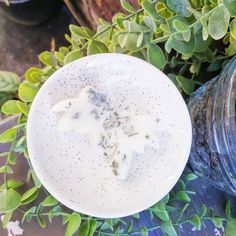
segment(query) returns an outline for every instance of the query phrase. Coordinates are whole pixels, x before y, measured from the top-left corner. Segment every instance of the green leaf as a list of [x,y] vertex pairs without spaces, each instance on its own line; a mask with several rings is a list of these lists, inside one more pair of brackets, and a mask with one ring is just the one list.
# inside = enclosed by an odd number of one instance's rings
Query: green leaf
[[190,202],[191,201],[188,195],[185,191],[181,191],[177,192],[177,193],[175,197],[177,200],[185,202]]
[[2,227],[5,228],[10,220],[12,215],[13,211],[9,211],[11,212],[7,212],[4,216],[2,222]]
[[200,212],[200,216],[201,218],[205,216],[206,215],[207,209],[205,204],[204,203],[201,207]]
[[236,0],[223,0],[223,3],[229,12],[231,16],[236,16]]
[[9,152],[2,152],[4,153],[0,153],[0,157],[7,157]]
[[13,127],[0,134],[0,143],[6,143],[14,141],[16,137],[17,133],[17,128]]
[[216,60],[214,61],[208,66],[207,71],[212,72],[219,70],[222,66],[223,60]]
[[234,56],[232,55],[236,54],[236,43],[231,43],[233,44],[230,44],[228,48],[225,49],[226,53],[226,55],[230,56]]
[[130,221],[127,227],[127,233],[130,233],[132,231],[133,225],[133,220],[130,220]]
[[136,11],[132,5],[130,4],[125,0],[120,0],[121,4],[122,7],[127,11],[131,13],[135,13]]
[[90,222],[90,226],[89,231],[87,235],[88,236],[93,236],[97,226],[97,221],[95,219],[91,219]]
[[165,50],[169,53],[170,53],[173,47],[173,37],[171,37],[173,36],[169,37],[165,44]]
[[22,83],[21,83],[19,87],[18,94],[21,100],[25,102],[32,102],[38,91],[38,88],[33,84],[26,81]]
[[62,209],[60,205],[55,206],[52,210],[53,215],[54,214],[63,212],[62,211]]
[[146,12],[155,19],[158,20],[160,19],[160,17],[157,12],[155,8],[155,5],[150,2],[151,1],[146,0],[142,2],[142,6],[145,12]]
[[226,34],[228,29],[230,19],[230,15],[228,11],[225,6],[220,6],[215,9],[209,18],[208,25],[208,31],[211,37],[216,40],[223,38]]
[[193,216],[188,220],[190,224],[192,224],[196,230],[200,230],[201,228],[201,221],[198,215],[194,214],[196,215]]
[[77,213],[73,212],[75,213],[72,213],[69,219],[67,227],[66,226],[65,236],[71,236],[79,229],[81,222],[81,216]]
[[20,203],[20,199],[21,197],[19,193],[12,189],[5,189],[0,192],[0,213],[3,213],[11,211],[19,207]]
[[38,194],[38,186],[37,188],[36,186],[28,190],[22,195],[21,199],[21,203],[23,204],[27,204],[33,201],[37,198]]
[[118,42],[121,48],[123,48],[131,52],[139,50],[145,43],[147,41],[146,39],[146,35],[144,35],[144,37],[142,41],[142,46],[141,44],[138,48],[137,46],[138,36],[140,33],[133,34],[129,33],[123,33],[118,36]]
[[54,67],[58,65],[58,62],[56,58],[53,54],[53,53],[46,51],[44,52],[43,52],[39,55],[39,59],[43,64],[47,66],[51,66]]
[[44,73],[41,69],[34,67],[29,68],[25,73],[25,76],[26,80],[32,83],[39,83],[41,81],[41,77],[45,74]]
[[17,106],[18,108],[24,115],[28,116],[29,111],[30,107],[30,106],[24,103],[25,102],[17,101]]
[[148,62],[149,62],[153,65],[159,69],[162,69],[166,64],[166,59],[164,54],[161,48],[156,44],[149,44],[147,48],[147,52]]
[[[124,48],[126,45],[128,40],[129,34],[130,33],[125,33],[127,34],[120,34],[118,38],[118,42],[119,42],[121,48]],[[136,45],[137,47],[137,44]]]
[[55,198],[50,195],[48,196],[43,200],[42,205],[43,206],[45,207],[57,205],[58,203],[58,202]]
[[114,16],[113,15],[112,22],[117,25],[117,28],[121,30],[122,28],[123,30],[123,22],[125,15],[123,13],[119,12],[120,13],[116,13]]
[[[192,8],[188,8],[189,11],[193,14],[197,21],[198,20],[202,17],[202,16],[201,12],[199,12],[196,10]],[[200,1],[196,0],[194,0],[198,2]]]
[[69,29],[72,34],[73,35],[74,35],[80,38],[85,39],[91,39],[94,34],[94,32],[92,32],[89,28],[85,27],[81,27],[74,25],[69,25]]
[[169,201],[170,199],[170,195],[169,194],[165,195],[162,199],[162,200],[165,206]]
[[64,59],[64,63],[67,64],[82,57],[83,57],[83,55],[80,49],[76,49],[78,50],[75,50],[67,54]]
[[70,214],[65,215],[61,216],[63,217],[62,224],[62,225],[66,224],[69,220],[70,216]]
[[98,37],[99,41],[103,42],[105,45],[109,45],[111,39],[113,34],[113,29],[110,24],[105,23],[100,25],[97,28],[97,33],[101,33]]
[[145,24],[149,27],[152,32],[155,32],[156,30],[156,24],[152,17],[148,16],[144,16],[143,20]]
[[106,45],[99,41],[94,40],[90,40],[88,44],[87,53],[89,55],[91,55],[101,53],[107,53],[108,51],[107,47],[106,46]]
[[32,215],[30,214],[35,214],[36,212],[37,207],[35,206],[31,208],[25,212],[22,218],[22,224],[25,220],[25,218],[28,222],[32,219]]
[[134,33],[135,32],[140,33],[142,30],[141,26],[135,22],[133,21],[124,20],[123,22],[124,28],[125,26],[126,31]]
[[185,179],[188,183],[188,181],[192,181],[198,179],[198,176],[192,173],[187,174],[185,177]]
[[55,51],[54,54],[58,61],[62,63],[64,63],[64,61],[65,55],[61,52]]
[[11,153],[9,153],[7,159],[8,157],[8,162],[13,165],[16,164],[16,157]]
[[227,221],[227,224],[225,228],[225,236],[235,236],[236,228],[236,219],[231,219]]
[[202,31],[202,37],[204,41],[207,40],[209,35],[208,32],[207,22],[205,18],[202,18],[201,20],[202,28],[203,26]]
[[24,183],[21,181],[13,179],[9,179],[7,182],[7,185],[9,189],[14,189],[19,187],[23,185]]
[[[191,31],[185,31],[187,32],[183,32],[182,35],[183,39],[185,42],[189,42],[191,38]],[[195,42],[196,42],[196,41],[195,40]]]
[[13,172],[10,166],[4,165],[1,167],[0,168],[0,173],[13,173]]
[[236,38],[236,18],[232,20],[230,24],[230,34],[235,40]]
[[89,220],[85,220],[81,225],[79,228],[78,235],[79,236],[87,236],[89,232],[90,228],[90,221]]
[[225,207],[225,214],[228,219],[232,218],[231,217],[231,204],[230,200],[227,200]]
[[31,175],[35,186],[39,188],[39,186],[40,188],[42,184],[41,183],[34,171],[35,170],[31,169]]
[[131,52],[130,55],[141,59],[144,60],[145,60],[145,54],[143,54],[143,53],[140,49],[139,51]]
[[1,109],[4,114],[10,115],[14,114],[21,113],[21,112],[18,107],[17,104],[17,100],[8,100],[8,101],[4,103]]
[[140,231],[141,235],[142,236],[148,236],[148,231],[146,227],[142,227]]
[[195,88],[195,82],[191,80],[185,78],[185,77],[179,75],[175,77],[177,78],[176,79],[179,84],[183,90],[187,95],[191,95],[192,91],[193,92]]
[[188,25],[184,22],[178,19],[174,19],[173,21],[173,25],[176,30],[176,31],[181,32],[188,32],[190,30]]
[[139,47],[140,47],[143,41],[144,35],[142,31],[138,36],[137,41],[137,42],[136,46]]
[[12,215],[13,211],[9,211],[11,212],[7,212],[3,217],[2,224],[3,229],[4,227],[5,229],[10,220]]
[[45,228],[46,227],[46,223],[43,217],[43,215],[42,217],[39,213],[37,216],[37,218],[38,222],[41,228]]
[[114,230],[113,227],[113,219],[107,219],[105,222],[108,224],[109,228],[113,231]]
[[187,42],[175,39],[174,37],[173,40],[173,48],[178,52],[182,54],[190,54],[194,51],[195,43],[195,38],[193,34],[191,34],[190,40]]
[[213,217],[211,220],[215,227],[221,228],[223,226],[223,222],[221,218],[217,217]]
[[13,92],[17,91],[19,85],[21,80],[19,76],[13,72],[5,71],[0,70],[0,92]]
[[188,0],[166,0],[166,3],[169,8],[176,13],[181,14],[179,15],[187,17],[191,16],[192,13],[187,9],[192,7],[191,6]]
[[161,228],[163,231],[164,232],[168,235],[166,236],[177,236],[177,234],[174,228],[172,223],[169,221],[168,222],[164,222],[161,226]]
[[132,217],[136,218],[134,219],[139,219],[140,217],[141,216],[137,213],[135,214],[132,215]]
[[155,215],[160,219],[163,221],[169,221],[169,215],[167,211],[166,210],[165,204],[164,204],[163,200],[159,201],[154,207],[154,209],[152,209],[154,215]]
[[212,41],[213,40],[209,37],[205,40],[203,39],[201,31],[198,31],[195,35],[195,41],[194,52],[204,52],[208,49],[210,44]]
[[24,145],[25,139],[26,141],[26,136],[22,136],[17,142],[18,143],[14,144],[14,149],[17,148],[18,148]]
[[[62,209],[60,205],[57,205],[54,207],[53,208],[50,212],[49,217],[48,215],[49,221],[52,221],[52,218],[55,216],[61,215]],[[68,213],[69,216],[67,217],[71,217],[70,216]]]
[[179,179],[178,181],[178,185],[180,189],[180,190],[184,191],[186,187],[185,182],[183,180]]
[[119,227],[118,227],[115,232],[114,236],[120,236],[120,234],[119,229],[120,231]]

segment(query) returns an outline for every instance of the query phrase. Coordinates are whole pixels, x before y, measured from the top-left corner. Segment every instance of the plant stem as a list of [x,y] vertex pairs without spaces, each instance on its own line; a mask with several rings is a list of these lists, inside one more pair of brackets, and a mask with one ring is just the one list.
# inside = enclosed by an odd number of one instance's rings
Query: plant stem
[[[91,39],[93,40],[95,39],[110,29],[113,29],[116,25],[116,23],[114,23],[109,27],[108,27],[101,31],[95,34]],[[138,10],[137,11],[137,12],[131,14],[125,17],[123,20],[127,20],[143,12],[145,10],[142,8]],[[84,47],[81,47],[81,51],[88,45],[88,41],[82,46]],[[151,3],[154,4],[155,4],[159,1],[157,0],[155,0]]]
[[180,213],[178,218],[177,219],[176,224],[178,224],[181,219],[183,215],[183,214],[188,207],[189,205],[189,203],[185,204],[185,205],[182,209]]
[[[10,149],[7,156],[6,157],[5,165],[6,169],[9,162],[8,158],[9,152],[10,154],[13,150],[13,141],[10,148]],[[7,190],[8,187],[7,184],[7,171],[5,171],[4,174],[4,184]],[[18,133],[18,127],[17,130],[16,137]]]

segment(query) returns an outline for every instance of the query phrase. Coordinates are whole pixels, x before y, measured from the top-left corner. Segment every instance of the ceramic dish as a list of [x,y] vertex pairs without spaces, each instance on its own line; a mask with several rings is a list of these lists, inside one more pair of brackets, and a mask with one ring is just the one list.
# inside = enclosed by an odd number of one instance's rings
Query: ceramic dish
[[[186,164],[189,155],[191,143],[191,124],[189,114],[184,101],[176,87],[165,74],[150,64],[138,58],[119,54],[100,54],[82,58],[64,66],[53,74],[44,84],[33,101],[28,119],[27,134],[27,140],[30,159],[37,176],[48,191],[63,204],[76,211],[93,216],[105,218],[121,217],[133,214],[146,209],[156,203],[170,191],[179,178]],[[111,178],[108,165],[97,148],[92,148],[86,137],[75,132],[62,132],[57,129],[57,124],[60,114],[52,112],[52,106],[63,99],[78,97],[80,90],[86,86],[90,86],[100,92],[107,94],[113,106],[118,108],[129,105],[136,114],[151,114],[159,119],[159,130],[157,134],[161,144],[157,152],[147,146],[143,155],[134,154],[130,171],[126,180],[119,180]]]

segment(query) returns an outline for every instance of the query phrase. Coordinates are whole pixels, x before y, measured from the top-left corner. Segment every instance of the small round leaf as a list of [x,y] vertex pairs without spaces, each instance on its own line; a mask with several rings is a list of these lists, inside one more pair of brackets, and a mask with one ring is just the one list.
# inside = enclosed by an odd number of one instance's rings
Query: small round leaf
[[211,37],[216,40],[223,38],[226,34],[228,29],[230,19],[230,15],[228,11],[225,6],[220,6],[222,7],[217,7],[213,12],[209,18],[208,25],[208,31]]
[[77,213],[74,212],[70,217],[68,223],[65,233],[65,236],[71,236],[79,229],[81,222],[81,216]]
[[78,50],[75,50],[67,54],[64,59],[64,63],[67,64],[82,57],[83,57],[83,55],[81,51],[79,50],[81,49],[76,49]]
[[3,113],[9,115],[21,113],[21,110],[18,108],[17,104],[17,100],[10,100],[6,102],[5,102],[2,107],[1,109]]
[[28,82],[24,82],[22,83],[21,83],[19,87],[18,94],[21,100],[25,102],[32,102],[37,93],[38,89],[34,84]]
[[108,51],[107,47],[106,46],[106,45],[99,41],[95,40],[90,40],[88,44],[87,53],[89,55],[91,55],[101,53],[107,53]]
[[1,134],[0,135],[0,143],[4,143],[13,142],[11,141],[15,140],[17,133],[17,128],[13,127],[7,130]]
[[34,187],[28,190],[22,195],[21,200],[22,204],[28,204],[28,203],[33,201],[35,198],[36,200],[36,198],[38,194],[38,187]]
[[47,66],[51,66],[53,67],[57,66],[58,62],[56,58],[53,54],[53,53],[46,51],[44,52],[42,52],[39,56],[39,60],[44,64]]
[[0,213],[3,213],[11,211],[17,208],[20,204],[20,199],[21,197],[19,193],[12,189],[5,189],[0,192]]
[[147,53],[148,61],[153,65],[160,69],[162,69],[166,64],[166,59],[164,54],[161,48],[156,44],[149,44],[147,49]]

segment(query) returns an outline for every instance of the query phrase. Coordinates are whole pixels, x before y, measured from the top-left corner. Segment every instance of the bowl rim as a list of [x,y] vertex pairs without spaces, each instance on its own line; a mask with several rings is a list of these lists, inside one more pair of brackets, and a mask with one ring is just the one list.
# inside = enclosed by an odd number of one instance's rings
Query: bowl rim
[[[132,60],[137,60],[149,65],[157,70],[159,74],[161,73],[164,78],[168,79],[168,83],[170,83],[174,90],[178,91],[180,98],[182,104],[185,109],[185,115],[188,121],[188,124],[186,124],[186,130],[188,130],[185,146],[184,145],[185,152],[181,160],[182,164],[176,172],[174,180],[173,179],[170,185],[170,188],[166,188],[166,190],[163,194],[162,198],[167,195],[178,181],[187,163],[189,156],[191,148],[192,140],[192,127],[190,115],[186,104],[182,96],[174,84],[164,73],[148,62],[136,57],[124,54],[116,53],[100,53],[102,54],[97,54],[83,57],[67,64],[59,69],[55,72],[44,82],[43,86],[47,86],[50,81],[57,77],[57,74],[59,74],[61,69],[66,70],[64,69],[68,67],[72,64],[75,64],[83,60],[89,60],[89,58],[98,57],[98,59],[102,59],[102,57],[113,57],[113,56],[117,57],[128,58]],[[90,210],[78,209],[75,210],[74,206],[60,193],[55,191],[51,191],[49,185],[43,179],[42,175],[37,170],[37,166],[36,162],[32,159],[30,157],[32,153],[31,148],[30,133],[33,132],[33,122],[29,122],[32,118],[33,113],[31,112],[36,105],[40,95],[40,92],[38,91],[31,106],[28,117],[27,126],[27,131],[26,138],[27,140],[29,157],[36,174],[44,187],[46,188],[48,192],[64,205],[69,208],[83,214],[89,215],[94,217],[105,218],[119,218],[124,217],[135,214],[142,211],[147,209],[157,203],[160,199],[135,209],[137,210],[131,212],[131,211],[120,214],[113,214],[112,216],[107,214],[102,214],[98,212],[94,212]]]

